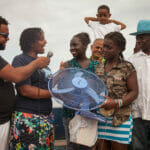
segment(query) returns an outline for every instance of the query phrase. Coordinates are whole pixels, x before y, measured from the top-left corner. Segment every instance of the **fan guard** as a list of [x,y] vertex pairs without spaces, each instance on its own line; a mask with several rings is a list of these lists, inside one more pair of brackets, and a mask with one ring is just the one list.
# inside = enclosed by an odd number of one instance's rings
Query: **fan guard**
[[67,68],[60,70],[53,74],[50,78],[48,84],[48,88],[53,98],[59,103],[63,105],[68,108],[76,110],[82,110],[84,111],[93,110],[99,107],[100,107],[100,105],[104,103],[105,100],[104,95],[107,95],[107,91],[106,86],[102,80],[96,75],[93,73],[83,69],[75,68]]

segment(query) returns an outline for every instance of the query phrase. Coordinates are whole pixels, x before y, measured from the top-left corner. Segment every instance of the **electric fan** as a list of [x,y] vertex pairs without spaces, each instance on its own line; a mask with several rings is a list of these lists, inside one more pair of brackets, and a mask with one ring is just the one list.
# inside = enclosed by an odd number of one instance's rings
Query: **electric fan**
[[105,85],[103,81],[97,76],[93,73],[82,69],[76,68],[67,68],[61,70],[57,72],[52,75],[51,76],[48,83],[48,87],[51,94],[54,99],[59,103],[63,105],[68,108],[72,109],[77,110],[77,114],[79,114],[83,116],[101,121],[105,121],[106,119],[100,115],[91,112],[91,110],[95,110],[96,108],[100,107],[100,105],[104,103],[105,100],[104,95],[107,95],[107,90]]

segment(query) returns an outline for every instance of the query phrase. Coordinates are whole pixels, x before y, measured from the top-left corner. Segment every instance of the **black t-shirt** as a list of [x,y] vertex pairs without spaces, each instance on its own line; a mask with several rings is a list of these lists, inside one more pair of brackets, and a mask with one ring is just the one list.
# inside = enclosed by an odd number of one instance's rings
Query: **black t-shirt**
[[[49,114],[52,110],[52,102],[50,98],[37,99],[33,99],[26,97],[23,96],[18,93],[20,92],[17,92],[16,101],[16,105],[15,110],[28,113],[41,114]],[[16,88],[23,85],[29,85],[37,87],[48,90],[48,78],[46,76],[45,70],[44,72],[43,69],[40,69],[36,71],[27,79],[26,80],[16,84]],[[34,60],[36,59],[34,58],[29,56],[23,53],[15,57],[12,64],[15,67],[23,66],[28,64]]]
[[[2,124],[8,121],[9,121],[9,120],[11,116],[11,114],[13,110],[15,102],[15,94],[14,89],[12,83],[6,81],[0,78],[0,124]],[[0,56],[0,70],[4,68],[8,63]]]

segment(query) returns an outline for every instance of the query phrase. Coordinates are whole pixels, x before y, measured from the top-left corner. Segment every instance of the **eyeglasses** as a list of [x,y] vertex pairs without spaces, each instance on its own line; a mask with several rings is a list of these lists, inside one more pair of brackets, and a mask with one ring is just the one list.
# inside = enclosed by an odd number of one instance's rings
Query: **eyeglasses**
[[9,37],[9,33],[4,33],[0,32],[0,36],[1,35],[5,38],[7,39]]

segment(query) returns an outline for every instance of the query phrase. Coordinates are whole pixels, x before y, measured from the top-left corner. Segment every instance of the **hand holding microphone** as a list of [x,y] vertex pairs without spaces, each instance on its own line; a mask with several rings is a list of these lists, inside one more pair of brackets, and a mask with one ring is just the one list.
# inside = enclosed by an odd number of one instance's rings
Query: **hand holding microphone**
[[48,52],[46,57],[40,57],[35,60],[37,62],[36,65],[39,66],[37,67],[41,69],[38,69],[39,74],[41,74],[41,72],[44,72],[45,73],[45,77],[48,78],[49,78],[51,74],[51,70],[52,69],[48,68],[49,62],[50,64],[50,59],[53,55],[53,52],[49,51]]
[[37,67],[38,68],[44,68],[49,64],[50,60],[48,57],[40,57],[33,61],[34,63]]
[[[42,69],[45,73],[45,77],[47,78],[51,78],[50,77],[52,73],[50,68],[47,67]],[[53,52],[49,51],[48,51],[47,55],[47,59],[48,57],[49,59],[53,56]]]
[[49,51],[48,50],[47,57],[50,58],[53,56],[53,52]]

